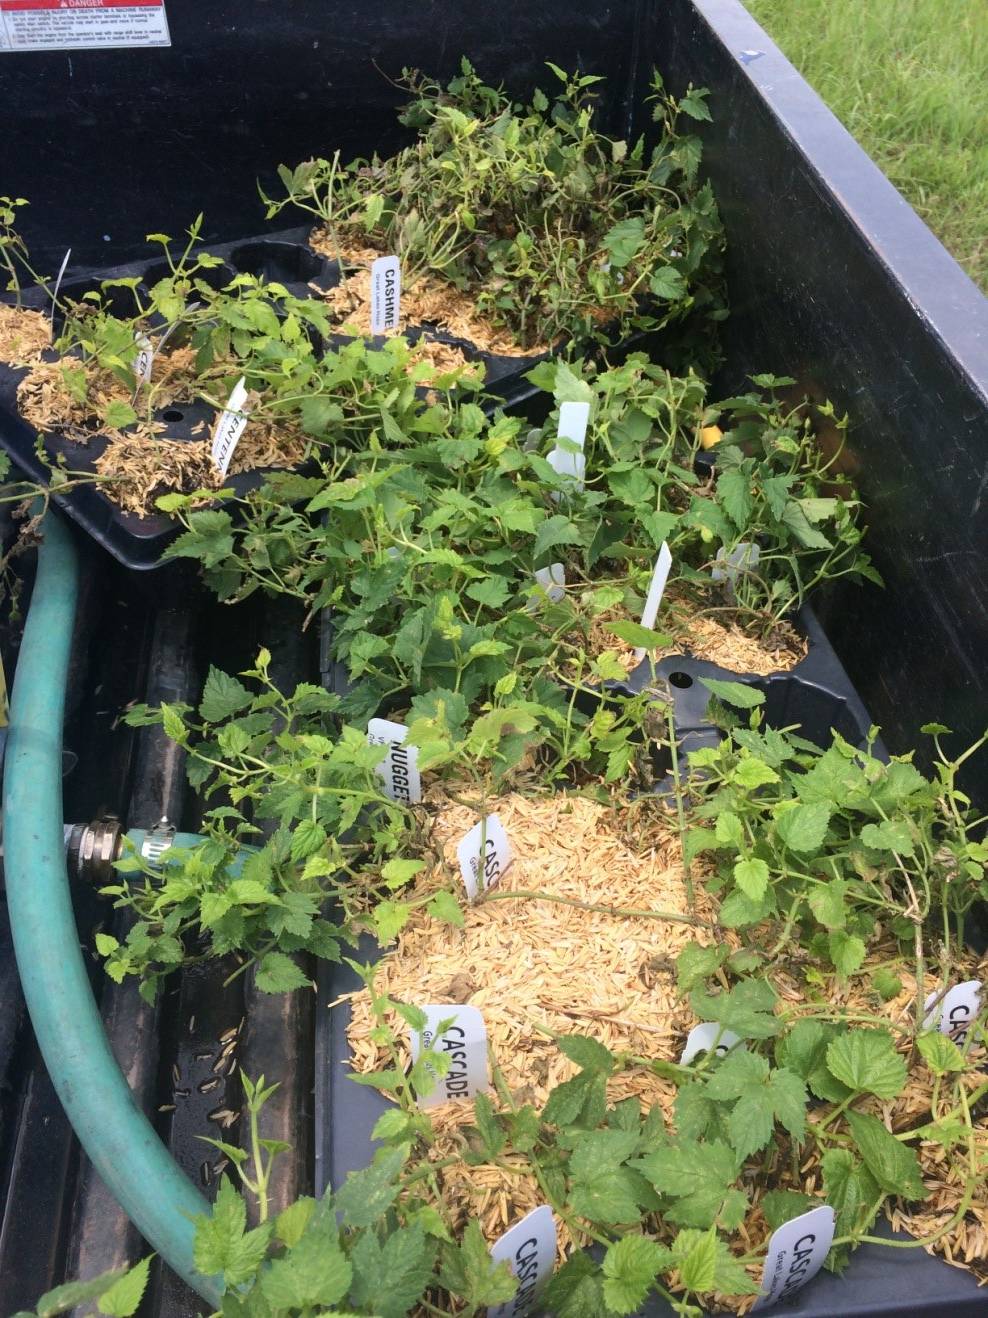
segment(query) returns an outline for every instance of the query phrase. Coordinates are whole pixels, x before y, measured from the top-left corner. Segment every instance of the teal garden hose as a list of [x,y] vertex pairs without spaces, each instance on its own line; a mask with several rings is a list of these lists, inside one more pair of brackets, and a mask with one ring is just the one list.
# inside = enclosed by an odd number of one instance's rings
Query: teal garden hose
[[72,539],[59,517],[49,510],[45,518],[37,572],[14,681],[4,775],[4,859],[9,917],[24,996],[38,1043],[55,1088],[80,1143],[106,1185],[153,1249],[208,1302],[217,1307],[222,1289],[217,1279],[202,1276],[193,1267],[193,1216],[209,1213],[209,1206],[179,1168],[135,1102],[109,1047],[80,949],[65,864],[62,801],[62,724],[77,594],[78,562]]

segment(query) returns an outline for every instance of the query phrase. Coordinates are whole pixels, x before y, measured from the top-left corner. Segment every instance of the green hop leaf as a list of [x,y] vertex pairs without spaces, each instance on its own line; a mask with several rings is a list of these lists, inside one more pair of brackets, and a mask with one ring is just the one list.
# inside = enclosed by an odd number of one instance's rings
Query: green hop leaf
[[604,1297],[609,1311],[621,1315],[632,1314],[641,1305],[659,1274],[670,1266],[672,1259],[671,1251],[644,1236],[629,1234],[609,1246],[602,1265]]
[[857,1029],[837,1038],[827,1047],[827,1064],[831,1074],[854,1092],[869,1092],[884,1100],[892,1099],[903,1091],[907,1075],[906,1063],[896,1050],[891,1036],[887,1031],[879,1029]]

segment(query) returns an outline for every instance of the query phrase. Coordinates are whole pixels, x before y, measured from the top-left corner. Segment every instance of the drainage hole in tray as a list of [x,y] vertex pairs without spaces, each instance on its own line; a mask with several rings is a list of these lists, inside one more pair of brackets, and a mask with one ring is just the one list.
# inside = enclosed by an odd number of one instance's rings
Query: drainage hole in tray
[[694,679],[689,673],[682,671],[676,671],[669,674],[668,681],[675,687],[682,689],[689,689],[694,683]]
[[182,410],[173,407],[163,410],[162,417],[165,421],[172,422],[176,422],[184,420],[185,414]]

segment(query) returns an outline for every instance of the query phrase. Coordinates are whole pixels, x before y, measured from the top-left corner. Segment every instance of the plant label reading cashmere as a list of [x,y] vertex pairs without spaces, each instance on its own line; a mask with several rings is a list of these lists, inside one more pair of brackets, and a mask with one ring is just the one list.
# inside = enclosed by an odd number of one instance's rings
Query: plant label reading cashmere
[[496,814],[491,814],[477,825],[459,842],[457,856],[469,901],[475,900],[481,890],[485,891],[496,885],[511,863],[511,852],[509,840],[502,824]]
[[171,45],[164,0],[0,0],[0,51],[60,50],[125,47],[166,47]]
[[964,1046],[970,1025],[977,1016],[980,1009],[982,982],[973,980],[959,984],[949,990],[941,1000],[938,1006],[933,1007],[939,995],[936,991],[927,997],[925,1007],[928,1014],[924,1022],[924,1028],[936,1028],[959,1046]]
[[396,254],[376,258],[371,267],[371,334],[381,334],[398,328],[400,320],[401,276],[400,263]]
[[512,1275],[518,1279],[518,1290],[512,1299],[500,1305],[487,1308],[487,1318],[521,1318],[535,1306],[555,1267],[557,1247],[557,1235],[555,1222],[551,1209],[546,1205],[541,1205],[529,1213],[495,1242],[489,1251],[494,1262],[507,1262]]
[[762,1277],[760,1296],[753,1308],[761,1310],[791,1297],[815,1276],[825,1261],[833,1240],[836,1217],[834,1209],[824,1205],[801,1215],[784,1224],[774,1232],[770,1240]]
[[[419,1107],[430,1108],[454,1100],[471,1098],[480,1092],[486,1092],[489,1087],[487,1032],[480,1011],[473,1006],[456,1004],[431,1004],[421,1008],[428,1020],[421,1032],[413,1030],[410,1041],[411,1058],[415,1063],[425,1049],[440,1052],[449,1057],[450,1065],[445,1075],[440,1077],[430,1068],[437,1081],[428,1094],[418,1096]],[[441,1033],[440,1028],[443,1022],[451,1022]]]
[[[648,590],[641,620],[641,626],[650,630],[654,627],[672,563],[672,555],[667,543],[663,542],[659,551]],[[637,659],[643,659],[646,652],[644,648],[638,648],[635,652]]]
[[[565,402],[560,405],[560,414],[557,434],[559,438],[569,441],[578,447],[578,452],[556,447],[547,456],[548,463],[559,475],[573,478],[578,490],[582,490],[585,473],[586,461],[583,451],[590,410],[589,403]],[[553,497],[558,499],[558,493],[553,491]]]
[[565,569],[563,563],[553,563],[547,567],[536,570],[534,574],[535,583],[542,589],[550,603],[559,603],[565,596]]
[[694,1027],[689,1033],[679,1062],[683,1065],[689,1064],[699,1053],[708,1051],[717,1039],[715,1053],[721,1057],[733,1048],[737,1051],[746,1051],[745,1046],[737,1035],[728,1030],[723,1030],[716,1023],[704,1022]]
[[417,761],[419,752],[417,747],[403,745],[409,730],[403,724],[380,718],[373,718],[368,723],[367,740],[372,745],[385,745],[389,747],[388,753],[377,766],[377,771],[383,779],[386,794],[394,800],[406,804],[418,803],[422,798],[420,776]]
[[213,434],[211,452],[213,462],[222,477],[226,477],[233,454],[249,418],[249,414],[242,409],[248,395],[245,380],[242,376],[231,393],[225,408],[218,419]]

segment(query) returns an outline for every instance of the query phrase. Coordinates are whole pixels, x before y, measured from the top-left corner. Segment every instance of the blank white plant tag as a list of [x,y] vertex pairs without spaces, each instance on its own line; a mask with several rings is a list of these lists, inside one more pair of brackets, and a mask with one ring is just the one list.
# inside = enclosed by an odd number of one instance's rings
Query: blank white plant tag
[[[565,402],[560,405],[558,436],[577,445],[580,451],[576,453],[556,447],[547,455],[547,461],[559,475],[573,478],[576,490],[582,490],[586,466],[586,460],[583,451],[590,410],[589,403]],[[553,498],[558,499],[558,492],[553,491]]]
[[836,1217],[834,1209],[825,1205],[801,1215],[784,1224],[774,1232],[770,1240],[762,1277],[760,1297],[754,1306],[754,1310],[762,1310],[791,1297],[815,1276],[822,1266],[833,1241]]
[[134,362],[134,374],[138,388],[142,387],[150,381],[154,358],[154,349],[151,341],[146,334],[138,333],[135,337],[135,341],[138,347],[138,352]]
[[52,294],[51,321],[51,334],[53,340],[54,338],[54,317],[57,304],[57,299],[63,277],[65,273],[71,254],[71,248],[69,248],[64,257],[57,276]]
[[747,1051],[738,1036],[727,1030],[721,1031],[721,1027],[715,1023],[705,1022],[694,1027],[688,1034],[683,1052],[679,1060],[681,1065],[689,1064],[700,1052],[709,1051],[715,1040],[720,1036],[716,1047],[716,1053],[720,1058],[737,1045],[736,1051]]
[[367,738],[370,745],[388,745],[389,752],[376,767],[384,782],[385,793],[393,800],[408,804],[420,802],[422,798],[421,782],[417,761],[419,752],[417,747],[404,745],[409,730],[403,724],[380,718],[369,720]]
[[497,814],[490,814],[466,834],[457,847],[457,855],[468,898],[471,902],[476,899],[482,889],[486,891],[498,883],[502,875],[509,867],[512,859],[509,839]]
[[[535,581],[545,594],[551,603],[559,603],[565,596],[565,572],[564,565],[560,563],[553,563],[547,567],[536,570],[534,574]],[[533,603],[537,607],[538,596]]]
[[534,1307],[554,1270],[557,1250],[557,1235],[555,1222],[551,1209],[546,1205],[542,1205],[529,1213],[500,1237],[490,1249],[493,1262],[507,1262],[512,1275],[518,1279],[518,1290],[512,1299],[502,1304],[487,1309],[487,1318],[521,1318]]
[[980,1009],[982,988],[981,981],[971,980],[957,985],[948,991],[935,1008],[934,1004],[939,996],[937,991],[927,997],[925,1004],[927,1014],[923,1027],[928,1029],[937,1028],[939,1032],[948,1036],[959,1046],[963,1046],[971,1023],[977,1016]]
[[376,258],[371,267],[371,334],[381,334],[398,328],[400,320],[401,278],[400,261],[396,254]]
[[[641,620],[641,625],[646,628],[653,629],[657,618],[659,609],[672,564],[672,555],[667,543],[663,542],[659,551],[648,590]],[[638,661],[645,657],[646,648],[636,648],[635,655]]]
[[212,459],[221,476],[225,478],[236,447],[249,419],[249,414],[242,409],[247,397],[245,378],[241,377],[231,393],[225,408],[220,414],[213,432],[211,451]]
[[734,586],[740,571],[754,571],[760,562],[760,547],[753,542],[742,541],[727,555],[723,546],[717,551],[716,560],[722,567],[713,567],[711,571],[712,580],[716,582],[727,582],[730,587]]
[[[436,1076],[436,1084],[429,1093],[418,1097],[418,1105],[423,1108],[432,1108],[450,1101],[470,1098],[489,1089],[488,1052],[487,1032],[480,1011],[473,1006],[457,1004],[432,1004],[422,1007],[428,1021],[422,1032],[412,1030],[409,1049],[414,1063],[424,1050],[431,1049],[449,1056],[451,1065],[443,1077]],[[453,1021],[441,1034],[437,1033],[440,1023],[449,1020]]]

